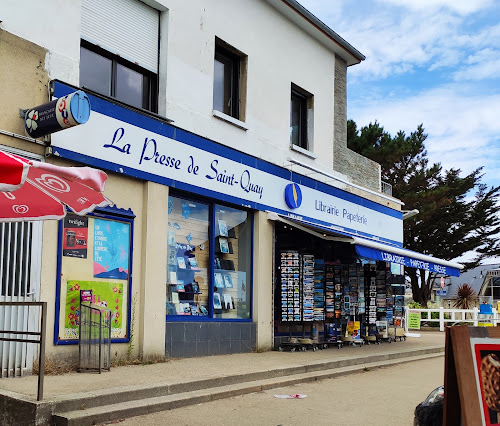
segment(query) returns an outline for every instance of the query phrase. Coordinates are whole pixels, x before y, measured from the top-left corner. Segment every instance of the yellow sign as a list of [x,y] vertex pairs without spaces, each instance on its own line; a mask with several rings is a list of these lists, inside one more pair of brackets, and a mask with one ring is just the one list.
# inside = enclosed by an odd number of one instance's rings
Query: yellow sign
[[410,310],[408,314],[408,328],[411,329],[420,329],[420,312],[418,311],[412,311]]

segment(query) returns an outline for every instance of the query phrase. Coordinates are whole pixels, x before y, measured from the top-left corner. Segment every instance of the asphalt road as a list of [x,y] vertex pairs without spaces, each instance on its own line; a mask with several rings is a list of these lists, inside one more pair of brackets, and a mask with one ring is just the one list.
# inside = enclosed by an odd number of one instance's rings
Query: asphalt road
[[[420,402],[435,388],[442,384],[444,379],[444,356],[436,358],[411,362],[406,364],[375,369],[342,377],[255,393],[158,413],[126,419],[118,423],[123,426],[135,425],[146,426],[158,425],[229,426],[235,425],[248,426],[335,425],[363,426],[372,425],[397,426],[412,425],[414,408]],[[278,399],[274,395],[287,395],[303,394],[308,396],[302,399]]]

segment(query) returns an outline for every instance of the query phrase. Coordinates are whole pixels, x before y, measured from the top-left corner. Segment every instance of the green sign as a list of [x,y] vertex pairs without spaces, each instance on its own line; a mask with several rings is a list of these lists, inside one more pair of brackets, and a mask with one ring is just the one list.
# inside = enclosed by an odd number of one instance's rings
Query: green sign
[[412,311],[410,310],[408,314],[408,328],[411,329],[420,329],[420,312],[416,311]]

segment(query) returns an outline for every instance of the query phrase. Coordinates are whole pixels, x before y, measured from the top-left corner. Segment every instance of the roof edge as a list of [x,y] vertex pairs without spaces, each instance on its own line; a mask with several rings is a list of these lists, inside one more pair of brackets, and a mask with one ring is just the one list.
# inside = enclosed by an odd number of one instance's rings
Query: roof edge
[[349,43],[314,15],[303,6],[297,0],[267,0],[269,3],[278,8],[280,3],[288,7],[294,11],[310,24],[322,33],[333,42],[344,50],[356,60],[353,61],[347,61],[349,66],[356,64],[366,59],[366,57]]

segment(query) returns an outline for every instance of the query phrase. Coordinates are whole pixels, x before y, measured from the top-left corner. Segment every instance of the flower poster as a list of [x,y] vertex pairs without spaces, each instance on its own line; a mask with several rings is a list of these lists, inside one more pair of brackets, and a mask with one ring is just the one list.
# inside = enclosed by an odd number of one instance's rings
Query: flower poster
[[93,269],[95,278],[115,279],[128,280],[129,272],[130,231],[130,225],[126,223],[116,221],[100,219],[94,219],[94,237],[93,239],[94,257]]
[[92,290],[93,304],[108,308],[111,312],[111,337],[114,338],[126,337],[122,330],[123,306],[123,283],[86,281],[68,280],[66,287],[66,301],[63,339],[79,339],[80,303],[80,290]]

